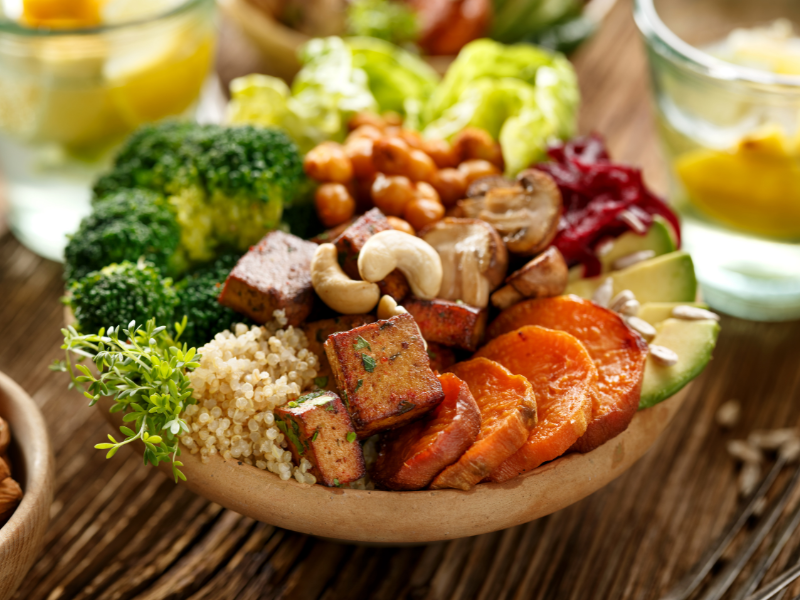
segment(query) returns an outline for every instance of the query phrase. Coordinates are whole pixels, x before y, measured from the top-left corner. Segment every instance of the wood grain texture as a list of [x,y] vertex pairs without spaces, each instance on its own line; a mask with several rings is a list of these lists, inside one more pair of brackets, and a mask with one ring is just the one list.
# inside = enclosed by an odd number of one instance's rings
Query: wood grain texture
[[[59,266],[32,255],[7,234],[0,238],[0,368],[21,384],[44,411],[56,456],[55,499],[42,553],[16,594],[16,600],[97,599],[353,599],[595,599],[656,600],[696,561],[736,510],[736,466],[725,452],[725,441],[745,437],[751,429],[800,426],[800,323],[763,324],[725,318],[714,360],[693,386],[681,411],[650,452],[619,479],[573,506],[532,523],[476,537],[407,548],[366,548],[326,541],[261,524],[202,499],[142,465],[123,450],[110,462],[92,448],[109,431],[102,416],[77,392],[67,392],[64,376],[47,371],[47,365],[59,356],[62,282]],[[584,96],[580,129],[604,132],[616,157],[643,166],[649,182],[663,191],[665,182],[654,134],[644,59],[627,0],[620,0],[601,32],[575,56]],[[220,65],[225,79],[254,69],[258,57],[226,28]],[[734,397],[743,403],[743,420],[730,432],[721,431],[712,420],[718,405]],[[791,560],[800,544],[800,536],[794,536],[766,578],[770,579]],[[795,584],[787,598],[800,592]],[[792,497],[789,510],[800,500]]]

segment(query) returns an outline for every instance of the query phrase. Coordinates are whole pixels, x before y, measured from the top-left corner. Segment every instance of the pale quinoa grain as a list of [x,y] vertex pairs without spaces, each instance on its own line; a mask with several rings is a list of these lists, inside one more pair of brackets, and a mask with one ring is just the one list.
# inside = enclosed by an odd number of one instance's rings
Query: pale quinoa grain
[[189,375],[197,404],[188,406],[184,414],[191,431],[179,440],[193,454],[200,453],[202,462],[207,463],[212,455],[219,454],[226,460],[238,460],[275,474],[285,481],[293,477],[299,482],[313,484],[316,480],[308,471],[311,465],[306,459],[294,465],[283,434],[275,426],[274,409],[296,399],[313,385],[320,359],[309,348],[304,331],[286,325],[285,311],[275,311],[273,322],[261,327],[237,324],[233,332],[223,331],[199,350],[202,356],[199,367]]

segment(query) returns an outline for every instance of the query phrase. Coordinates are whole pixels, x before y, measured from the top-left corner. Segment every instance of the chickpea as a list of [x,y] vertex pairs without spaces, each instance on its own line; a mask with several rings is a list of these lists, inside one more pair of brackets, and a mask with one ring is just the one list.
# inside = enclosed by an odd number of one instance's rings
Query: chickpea
[[426,226],[441,220],[444,216],[445,212],[444,206],[437,201],[426,198],[417,198],[407,204],[403,215],[406,221],[418,231]]
[[385,128],[387,124],[384,118],[377,114],[369,112],[361,112],[352,116],[347,123],[349,131],[353,131],[365,125],[369,125],[381,130]]
[[333,142],[323,142],[308,152],[304,159],[303,166],[307,175],[313,179],[322,182],[347,183],[353,176],[353,165],[340,144]]
[[400,129],[396,135],[405,141],[409,146],[411,148],[420,150],[423,149],[424,141],[422,137],[418,132],[408,129]]
[[485,160],[479,159],[474,159],[463,162],[458,166],[458,170],[464,175],[468,186],[469,184],[478,179],[492,175],[499,175],[500,171],[495,165]]
[[387,220],[392,228],[393,229],[407,233],[411,235],[416,235],[416,232],[412,226],[406,221],[400,218],[393,216],[387,216]]
[[432,185],[426,182],[418,182],[416,185],[416,198],[422,198],[432,200],[436,202],[441,203],[440,197],[438,193]]
[[315,193],[315,206],[319,217],[325,227],[333,227],[347,221],[353,217],[356,205],[355,201],[346,187],[340,183],[326,183],[318,187]]
[[453,142],[454,153],[460,162],[476,159],[480,159],[485,160],[495,165],[498,169],[502,170],[504,166],[501,147],[498,143],[494,141],[490,134],[484,130],[476,128],[467,128],[458,133]]
[[445,207],[451,207],[455,205],[458,200],[465,197],[467,186],[467,180],[465,174],[458,169],[452,168],[445,168],[436,172],[430,182],[439,194],[441,201]]
[[402,126],[404,118],[398,113],[394,111],[385,111],[382,116],[387,126],[394,126],[398,127]]
[[367,138],[367,139],[376,140],[384,136],[383,131],[372,125],[362,125],[349,133],[345,141],[345,145],[347,145],[356,139]]
[[436,164],[426,153],[421,150],[415,149],[411,149],[408,154],[409,158],[407,174],[413,181],[430,181],[433,177],[436,171]]
[[354,176],[358,179],[362,179],[371,178],[377,172],[373,162],[373,140],[368,138],[357,138],[347,142],[344,147],[345,153],[351,162]]
[[387,176],[379,172],[372,186],[371,193],[374,204],[386,215],[399,216],[403,215],[407,204],[416,198],[416,194],[412,182],[407,177],[399,175]]
[[387,137],[373,142],[373,162],[377,171],[390,175],[408,175],[410,160],[410,151],[406,142],[400,138],[396,137]]
[[427,139],[423,141],[422,150],[429,155],[440,169],[447,168],[456,168],[459,162],[452,147],[447,141],[439,139]]

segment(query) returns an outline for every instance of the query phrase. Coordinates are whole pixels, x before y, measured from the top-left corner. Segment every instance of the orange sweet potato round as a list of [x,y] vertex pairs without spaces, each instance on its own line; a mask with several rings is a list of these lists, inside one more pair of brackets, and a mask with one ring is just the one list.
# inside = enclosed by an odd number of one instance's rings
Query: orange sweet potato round
[[470,447],[477,437],[480,429],[480,412],[467,384],[451,373],[438,376],[446,395],[441,403],[420,420],[384,434],[378,446],[378,457],[371,471],[371,477],[379,486],[392,490],[417,490],[428,486],[437,474],[454,462]]
[[522,447],[536,424],[536,402],[531,384],[522,376],[513,374],[497,362],[482,357],[453,365],[451,371],[468,385],[480,411],[481,424],[478,438],[456,462],[448,467],[434,479],[430,487],[434,489],[453,488],[468,490],[478,483]]
[[568,450],[585,432],[592,414],[592,395],[597,379],[597,371],[587,351],[575,337],[566,333],[536,326],[527,326],[495,338],[476,353],[475,357],[485,357],[500,363],[513,373],[525,376],[532,386],[537,402],[538,422],[523,446],[489,475],[490,481],[503,482],[556,458]]
[[561,296],[522,302],[502,312],[489,328],[489,337],[495,337],[526,325],[535,325],[567,332],[580,340],[592,358],[598,372],[598,379],[593,401],[593,415],[586,432],[577,442],[573,449],[580,452],[588,452],[618,435],[628,427],[638,408],[645,361],[647,356],[647,345],[639,335],[627,326],[618,314],[575,296]]

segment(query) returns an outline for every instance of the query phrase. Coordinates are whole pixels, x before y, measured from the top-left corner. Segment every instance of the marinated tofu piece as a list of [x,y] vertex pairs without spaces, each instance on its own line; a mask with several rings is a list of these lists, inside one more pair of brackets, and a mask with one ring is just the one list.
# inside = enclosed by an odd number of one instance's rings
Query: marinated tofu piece
[[317,355],[319,362],[316,370],[318,374],[315,381],[320,388],[336,391],[335,383],[332,374],[331,368],[324,347],[324,343],[331,334],[350,330],[359,326],[374,322],[376,318],[372,315],[343,315],[333,318],[302,324],[301,327],[305,333],[308,340],[308,349]]
[[[339,261],[345,273],[353,279],[361,279],[358,267],[358,257],[359,253],[369,238],[376,233],[392,229],[391,224],[379,209],[373,208],[360,217],[341,233],[333,242],[336,246],[339,253]],[[394,270],[381,281],[377,282],[382,295],[389,295],[399,301],[406,297],[410,291],[408,283],[404,275],[398,270]]]
[[431,369],[436,372],[442,373],[448,369],[457,362],[454,351],[450,348],[437,343],[429,342],[427,345],[427,351],[430,361]]
[[296,401],[275,409],[274,414],[277,427],[284,433],[295,463],[299,464],[302,458],[308,459],[312,466],[309,472],[321,483],[329,487],[347,484],[359,479],[365,475],[365,465],[361,446],[358,442],[349,413],[338,395],[329,391],[320,391],[303,396]]
[[371,469],[372,479],[382,487],[392,490],[414,490],[426,488],[442,470],[456,462],[473,443],[479,434],[481,417],[478,406],[467,384],[451,373],[438,376],[445,392],[445,399],[421,419],[381,436],[376,462]]
[[324,345],[337,387],[350,412],[358,437],[362,439],[384,430],[396,428],[416,419],[437,405],[444,397],[442,386],[430,367],[430,361],[418,328],[412,316],[405,313],[388,319],[361,326],[346,332],[330,334]]
[[415,319],[425,340],[431,342],[472,351],[476,350],[483,339],[486,327],[488,312],[486,308],[479,308],[468,305],[462,302],[439,299],[427,301],[409,297],[402,305]]
[[249,317],[258,324],[272,320],[274,310],[284,310],[289,325],[296,326],[305,320],[312,308],[314,295],[310,272],[311,260],[318,246],[293,235],[278,231],[272,231],[242,257],[227,278],[218,300],[221,304]]

